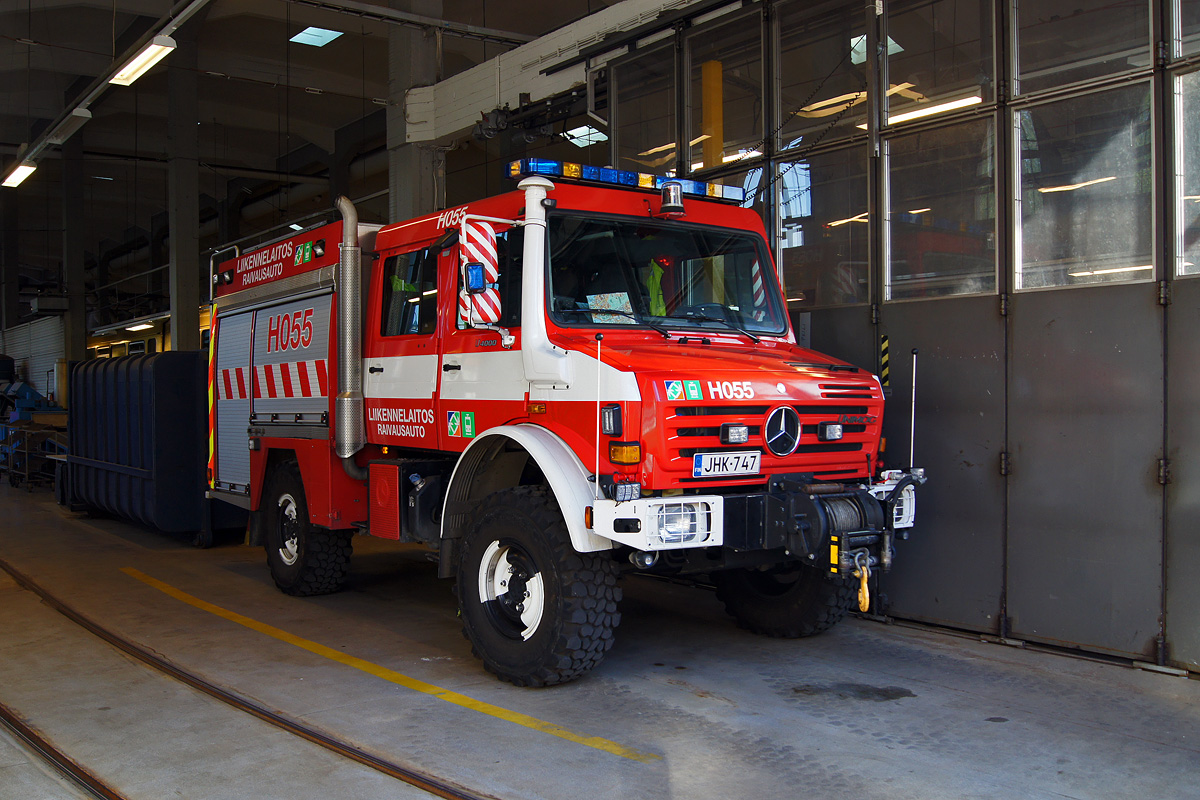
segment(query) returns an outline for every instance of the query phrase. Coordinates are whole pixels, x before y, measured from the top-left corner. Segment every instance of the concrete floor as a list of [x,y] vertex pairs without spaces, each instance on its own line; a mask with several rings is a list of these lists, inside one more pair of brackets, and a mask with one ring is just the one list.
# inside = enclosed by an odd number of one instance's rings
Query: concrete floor
[[[346,592],[302,600],[281,595],[271,583],[262,551],[230,543],[201,552],[179,539],[115,521],[72,517],[54,505],[48,492],[25,493],[0,486],[0,557],[96,620],[225,686],[384,756],[500,798],[860,798],[1200,798],[1200,682],[854,618],[811,640],[783,641],[755,637],[734,627],[710,592],[628,580],[617,644],[598,670],[574,684],[542,690],[517,689],[485,674],[460,633],[451,587],[418,552],[360,536]],[[131,797],[410,797],[416,791],[336,758],[192,693],[99,644],[10,583],[0,585],[0,697]]]

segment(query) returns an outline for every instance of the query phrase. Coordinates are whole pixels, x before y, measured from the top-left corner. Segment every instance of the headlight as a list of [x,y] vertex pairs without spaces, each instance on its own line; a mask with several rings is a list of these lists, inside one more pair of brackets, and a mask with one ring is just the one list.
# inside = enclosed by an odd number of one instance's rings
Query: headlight
[[657,508],[655,523],[655,532],[659,540],[665,544],[676,544],[694,541],[701,534],[701,507],[696,503],[673,503],[663,505]]

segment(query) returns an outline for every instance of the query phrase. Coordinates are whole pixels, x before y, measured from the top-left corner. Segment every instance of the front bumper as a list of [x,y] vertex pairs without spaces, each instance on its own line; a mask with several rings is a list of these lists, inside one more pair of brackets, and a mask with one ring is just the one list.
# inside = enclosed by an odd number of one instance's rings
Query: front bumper
[[766,491],[746,494],[654,497],[621,502],[599,499],[593,505],[593,532],[639,551],[653,552],[691,548],[723,547],[738,552],[781,550],[790,557],[812,561],[844,575],[866,562],[873,568],[890,568],[892,539],[905,536],[915,520],[915,487],[924,481],[924,470],[887,471],[879,482],[872,484],[817,483],[808,473],[771,476]]

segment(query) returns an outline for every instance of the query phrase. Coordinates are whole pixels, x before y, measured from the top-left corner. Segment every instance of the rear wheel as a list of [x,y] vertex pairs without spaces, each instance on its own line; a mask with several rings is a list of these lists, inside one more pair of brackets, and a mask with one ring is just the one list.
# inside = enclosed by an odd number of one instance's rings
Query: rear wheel
[[457,587],[464,633],[486,668],[502,679],[521,686],[545,686],[573,680],[598,665],[613,643],[613,630],[621,620],[616,608],[622,594],[617,584],[618,569],[607,553],[575,553],[557,503],[544,487],[520,487],[495,493],[484,500],[462,544]]
[[289,595],[309,596],[339,591],[345,580],[352,546],[350,532],[324,530],[314,527],[310,521],[302,481],[297,464],[289,461],[279,464],[272,473],[263,498],[266,527],[264,541],[271,574],[278,588]]
[[811,636],[829,629],[845,616],[856,596],[856,584],[850,580],[829,574],[813,567],[800,566],[767,570],[733,569],[712,574],[718,597],[724,603],[726,610],[742,627],[757,633],[773,637],[792,638]]

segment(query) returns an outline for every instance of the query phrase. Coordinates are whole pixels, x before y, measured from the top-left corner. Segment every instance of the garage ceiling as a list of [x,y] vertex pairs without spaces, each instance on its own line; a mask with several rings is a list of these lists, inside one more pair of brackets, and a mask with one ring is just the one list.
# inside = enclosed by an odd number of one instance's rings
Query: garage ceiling
[[[89,290],[165,263],[161,255],[167,212],[167,64],[193,39],[196,45],[201,209],[203,246],[218,242],[217,209],[233,195],[261,212],[240,227],[242,236],[331,205],[328,195],[329,161],[337,147],[349,142],[357,157],[351,168],[351,188],[360,194],[387,188],[384,120],[388,95],[389,35],[402,22],[385,18],[416,15],[448,22],[439,36],[435,26],[418,26],[440,42],[439,78],[448,77],[527,41],[613,4],[616,0],[464,0],[393,2],[390,8],[356,0],[211,0],[173,35],[182,47],[130,87],[108,86],[89,107],[93,117],[74,137],[84,151],[83,201]],[[15,0],[0,6],[0,160],[6,173],[23,143],[33,142],[100,77],[111,73],[124,53],[186,5],[156,0]],[[16,267],[20,274],[23,313],[33,292],[61,293],[63,188],[60,149],[51,145],[38,157],[38,170],[17,189],[0,189],[5,228],[17,227]],[[293,42],[289,39],[310,25],[343,33],[323,48]],[[13,270],[12,245],[6,246],[5,270]]]

